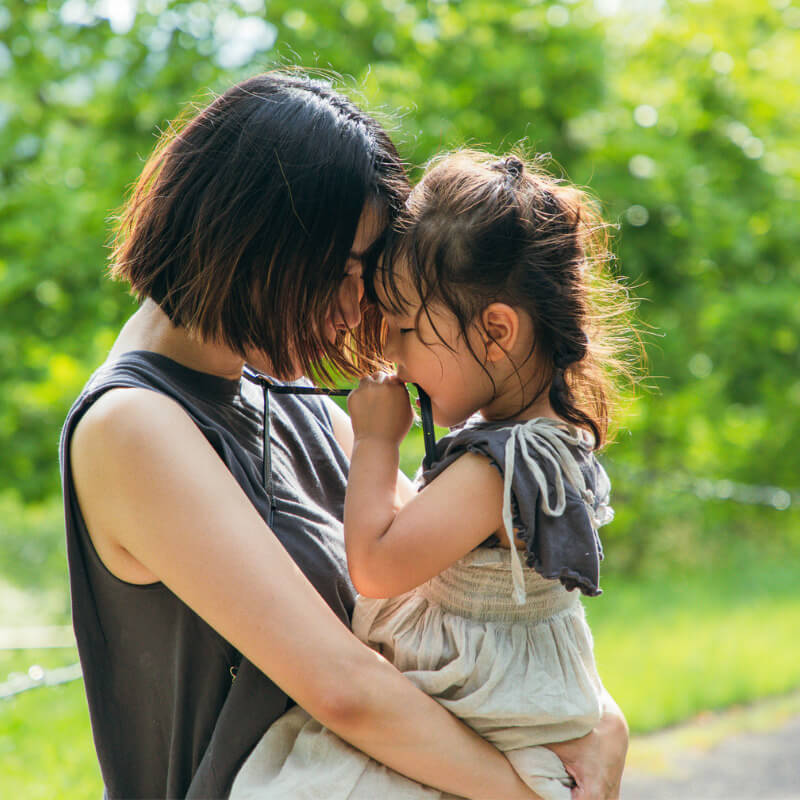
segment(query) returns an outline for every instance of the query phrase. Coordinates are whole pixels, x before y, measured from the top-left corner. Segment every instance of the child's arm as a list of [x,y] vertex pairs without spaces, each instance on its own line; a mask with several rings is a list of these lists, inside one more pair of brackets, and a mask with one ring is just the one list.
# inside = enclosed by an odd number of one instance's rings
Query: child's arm
[[[350,460],[352,457],[354,438],[352,424],[349,416],[330,398],[325,397],[324,400],[330,415],[334,436]],[[396,501],[400,506],[411,499],[417,492],[411,480],[398,468],[396,475]]]
[[394,378],[366,379],[350,396],[348,404],[354,431],[354,443],[344,511],[345,537],[349,571],[356,589],[365,596],[382,597],[393,596],[409,590],[438,574],[502,527],[502,477],[484,456],[466,453],[438,476],[435,482],[403,504],[398,501],[395,490],[399,456],[399,443],[409,430],[413,417],[404,385]]

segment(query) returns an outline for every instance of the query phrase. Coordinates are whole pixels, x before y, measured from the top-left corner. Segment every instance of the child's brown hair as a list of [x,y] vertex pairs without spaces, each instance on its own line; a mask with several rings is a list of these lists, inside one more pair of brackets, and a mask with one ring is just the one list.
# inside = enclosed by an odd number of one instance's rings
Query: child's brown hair
[[398,286],[391,264],[407,263],[424,314],[432,303],[439,303],[455,315],[468,346],[467,330],[490,302],[504,302],[528,312],[534,324],[534,341],[529,355],[537,358],[540,382],[527,408],[549,387],[549,399],[555,413],[565,420],[592,431],[598,448],[606,441],[617,389],[616,376],[631,374],[623,357],[633,330],[630,320],[632,305],[624,285],[611,275],[607,228],[585,192],[546,173],[537,161],[527,164],[516,154],[501,158],[473,150],[462,150],[437,159],[412,191],[387,246],[385,259],[389,267],[378,274],[390,303],[397,312],[405,309],[407,303]]

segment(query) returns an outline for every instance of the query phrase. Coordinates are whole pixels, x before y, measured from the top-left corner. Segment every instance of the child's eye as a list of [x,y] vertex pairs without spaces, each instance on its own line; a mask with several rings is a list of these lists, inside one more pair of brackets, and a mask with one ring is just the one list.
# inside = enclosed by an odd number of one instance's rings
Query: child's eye
[[411,327],[409,328],[399,328],[399,333],[401,334],[405,334],[410,333],[415,331],[415,328]]

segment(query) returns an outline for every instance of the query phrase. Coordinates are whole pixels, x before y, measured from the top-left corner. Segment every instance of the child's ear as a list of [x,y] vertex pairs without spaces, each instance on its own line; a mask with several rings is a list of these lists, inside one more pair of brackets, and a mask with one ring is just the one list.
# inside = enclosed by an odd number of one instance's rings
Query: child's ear
[[520,329],[520,319],[517,311],[508,304],[496,302],[486,307],[481,314],[481,321],[484,331],[487,360],[494,362],[499,361],[509,353],[516,344]]

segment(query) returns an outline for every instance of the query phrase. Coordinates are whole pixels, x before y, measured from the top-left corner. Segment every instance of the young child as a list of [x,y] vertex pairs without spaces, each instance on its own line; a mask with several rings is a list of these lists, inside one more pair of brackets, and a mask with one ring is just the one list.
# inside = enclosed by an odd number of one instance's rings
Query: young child
[[[596,529],[611,520],[608,477],[594,456],[607,432],[615,353],[627,305],[620,285],[606,275],[604,228],[581,191],[528,166],[514,155],[499,160],[466,150],[438,161],[417,184],[373,284],[386,321],[385,357],[397,365],[397,375],[366,378],[348,399],[355,438],[345,506],[345,536],[349,569],[360,596],[353,619],[353,632],[401,670],[410,680],[503,751],[528,786],[545,800],[568,800],[572,782],[556,754],[544,746],[586,735],[600,718],[604,695],[579,594],[598,595],[601,548]],[[240,774],[231,797],[362,799],[441,798],[448,796],[405,779],[341,741],[297,708],[273,725]],[[455,429],[438,442],[436,462],[423,464],[421,491],[406,500],[398,481],[398,447],[413,422],[404,382],[418,383],[430,397],[436,423]]]

